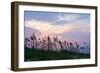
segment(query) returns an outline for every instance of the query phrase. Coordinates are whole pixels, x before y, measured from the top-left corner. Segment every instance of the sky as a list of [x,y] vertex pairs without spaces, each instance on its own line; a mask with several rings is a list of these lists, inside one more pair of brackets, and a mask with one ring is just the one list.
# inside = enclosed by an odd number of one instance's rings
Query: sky
[[33,30],[37,37],[41,37],[48,36],[48,35],[52,37],[53,36],[58,36],[59,39],[64,40],[70,41],[85,42],[90,43],[90,14],[84,13],[76,13],[60,12],[52,12],[36,11],[24,11],[24,15],[25,31],[25,37],[32,35],[32,30]]

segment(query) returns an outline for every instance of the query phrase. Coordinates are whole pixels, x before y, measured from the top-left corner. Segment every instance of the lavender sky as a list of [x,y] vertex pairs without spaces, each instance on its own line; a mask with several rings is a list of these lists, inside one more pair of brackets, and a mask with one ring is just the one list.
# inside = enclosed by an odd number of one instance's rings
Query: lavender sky
[[50,35],[51,37],[56,36],[58,36],[59,39],[64,40],[70,41],[85,42],[90,43],[90,14],[84,13],[76,13],[60,12],[52,12],[36,11],[24,11],[24,15],[25,31],[25,37],[30,37],[32,34],[33,31],[37,37],[42,37]]

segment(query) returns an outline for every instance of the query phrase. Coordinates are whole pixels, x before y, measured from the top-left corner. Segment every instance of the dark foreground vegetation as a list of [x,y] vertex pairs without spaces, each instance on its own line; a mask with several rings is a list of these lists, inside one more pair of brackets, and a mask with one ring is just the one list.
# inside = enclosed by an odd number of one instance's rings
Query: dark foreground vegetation
[[55,51],[46,51],[38,49],[33,48],[29,49],[31,48],[25,48],[24,52],[25,51],[24,57],[24,61],[39,61],[52,60],[62,60],[66,59],[64,60],[71,59],[85,59],[90,58],[90,54],[78,53],[65,51],[63,50],[59,52]]

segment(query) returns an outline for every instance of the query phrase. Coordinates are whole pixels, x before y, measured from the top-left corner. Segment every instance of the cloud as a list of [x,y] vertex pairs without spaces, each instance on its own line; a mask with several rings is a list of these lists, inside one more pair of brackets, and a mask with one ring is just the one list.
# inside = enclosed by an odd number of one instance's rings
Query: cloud
[[77,31],[80,32],[78,31],[83,32],[90,32],[90,25],[84,21],[80,20],[82,21],[77,21],[69,23],[67,23],[60,25],[56,25],[52,23],[46,21],[32,20],[28,20],[26,21],[25,22],[25,27],[27,27],[35,29],[41,32],[42,33],[43,33],[47,34],[45,33],[49,34],[53,33],[57,34],[61,34],[65,32],[70,32]]
[[67,33],[68,29],[69,31],[71,27],[70,26],[62,25],[64,26],[60,25],[52,25],[52,23],[48,22],[44,21],[46,22],[42,21],[34,20],[28,20],[26,21],[25,22],[25,27],[33,28],[39,30],[41,32],[46,33],[50,33],[48,34],[53,33],[58,33],[58,34],[62,33],[66,31]]
[[64,25],[56,25],[52,23],[45,21],[36,20],[32,19],[34,20],[26,20],[25,23],[25,27],[31,28],[36,30],[40,32],[40,34],[38,34],[36,33],[38,32],[34,32],[37,34],[36,36],[42,37],[50,35],[51,37],[56,36],[58,36],[59,40],[60,39],[66,40],[64,39],[69,40],[78,40],[76,41],[80,40],[78,41],[82,40],[86,40],[86,39],[91,36],[88,35],[86,35],[90,33],[90,24],[86,23],[86,22],[81,20],[73,22],[62,24]]
[[57,17],[58,22],[59,21],[63,21],[70,22],[77,19],[81,17],[81,15],[79,14],[59,14]]

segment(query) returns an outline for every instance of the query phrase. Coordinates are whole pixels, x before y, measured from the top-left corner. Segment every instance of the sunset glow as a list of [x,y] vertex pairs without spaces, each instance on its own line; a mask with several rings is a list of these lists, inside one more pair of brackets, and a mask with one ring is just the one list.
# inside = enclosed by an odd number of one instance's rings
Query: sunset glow
[[[57,36],[61,39],[67,40],[70,41],[68,40],[83,42],[83,41],[87,41],[89,44],[90,38],[90,16],[89,14],[77,13],[72,13],[56,12],[44,12],[40,11],[42,12],[38,11],[40,12],[36,11],[25,11],[25,28],[28,28],[33,29],[34,33],[35,31],[36,36],[40,37],[49,36],[54,37],[52,36]],[[29,34],[30,35],[32,34],[29,32],[25,32],[26,35],[27,33],[26,38]]]

